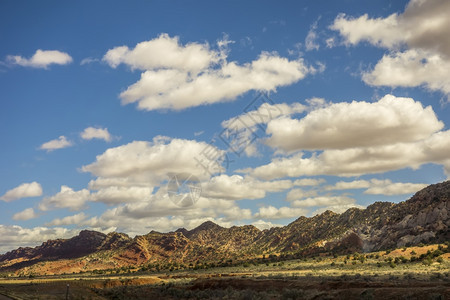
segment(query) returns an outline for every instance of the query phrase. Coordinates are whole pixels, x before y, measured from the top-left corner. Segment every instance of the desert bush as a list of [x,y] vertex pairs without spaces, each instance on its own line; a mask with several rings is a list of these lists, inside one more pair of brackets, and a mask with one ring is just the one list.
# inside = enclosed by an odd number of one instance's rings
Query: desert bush
[[422,263],[427,266],[430,266],[432,263],[432,261],[430,257],[426,257],[428,258],[424,259]]

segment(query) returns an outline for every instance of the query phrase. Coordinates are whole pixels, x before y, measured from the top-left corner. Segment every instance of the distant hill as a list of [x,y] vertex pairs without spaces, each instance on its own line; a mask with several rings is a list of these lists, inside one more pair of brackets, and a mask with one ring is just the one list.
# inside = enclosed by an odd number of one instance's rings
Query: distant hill
[[277,227],[262,231],[252,225],[236,226],[225,228],[209,221],[191,230],[180,228],[174,232],[164,233],[153,231],[148,234],[131,238],[127,234],[113,232],[108,234],[85,230],[71,239],[50,240],[35,248],[19,248],[0,256],[0,272],[22,272],[40,274],[56,274],[66,272],[74,272],[166,263],[190,264],[203,263],[221,263],[231,260],[236,261],[249,259],[265,255],[285,255],[298,256],[313,255],[323,252],[343,253],[364,252],[428,243],[450,241],[450,180],[442,183],[431,185],[415,194],[411,199],[397,204],[386,202],[377,202],[364,209],[352,208],[341,214],[328,211],[310,218],[301,217],[284,227]]

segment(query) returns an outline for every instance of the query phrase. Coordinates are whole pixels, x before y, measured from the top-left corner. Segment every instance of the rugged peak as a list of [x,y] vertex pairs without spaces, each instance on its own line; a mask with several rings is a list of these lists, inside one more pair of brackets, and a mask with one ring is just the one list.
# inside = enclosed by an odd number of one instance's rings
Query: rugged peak
[[184,235],[185,237],[188,232],[188,230],[184,228],[180,228],[178,229],[174,232],[179,233],[180,233]]
[[208,230],[216,229],[220,229],[224,228],[220,226],[211,221],[207,221],[201,224],[201,225],[197,227],[190,231],[196,231],[196,232]]
[[435,201],[445,202],[450,200],[450,180],[444,182],[430,185],[427,187],[419,191],[408,200],[404,203],[421,202],[426,205],[431,202],[437,202]]
[[108,233],[105,239],[99,248],[99,249],[104,250],[109,250],[123,247],[124,246],[131,242],[132,240],[128,235],[124,233],[111,232],[109,233]]
[[319,215],[326,217],[336,215],[338,214],[330,210],[326,210],[326,211]]
[[335,216],[336,216],[340,215],[330,210],[326,210],[326,211],[311,218],[313,220],[326,220]]
[[82,238],[83,238],[92,239],[90,238],[97,239],[102,239],[106,238],[106,235],[103,233],[91,230],[81,230],[78,236]]

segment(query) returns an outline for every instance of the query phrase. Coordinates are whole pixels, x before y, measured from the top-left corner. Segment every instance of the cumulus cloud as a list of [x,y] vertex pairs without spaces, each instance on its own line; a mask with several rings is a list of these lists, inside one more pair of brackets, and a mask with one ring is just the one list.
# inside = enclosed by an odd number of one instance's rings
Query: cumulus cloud
[[394,183],[388,179],[383,180],[375,179],[369,180],[342,181],[336,183],[332,186],[326,186],[324,190],[337,190],[360,189],[365,189],[364,194],[396,195],[409,194],[414,193],[426,187],[429,184],[421,183],[404,183],[398,182]]
[[396,195],[409,194],[414,193],[428,186],[428,184],[408,183],[399,183],[401,182],[394,183],[390,180],[386,179],[387,180],[383,180],[371,179],[371,186],[363,193],[368,194],[372,194],[376,195],[380,194],[385,195]]
[[45,143],[40,146],[41,151],[42,150],[46,150],[48,152],[58,149],[66,148],[72,146],[73,144],[71,141],[67,140],[68,139],[64,136],[61,136],[57,139],[55,139]]
[[419,86],[424,86],[431,90],[439,90],[448,96],[450,95],[449,73],[450,53],[450,37],[448,30],[450,23],[448,16],[450,12],[450,3],[445,0],[411,0],[402,14],[393,14],[385,18],[371,18],[366,14],[357,18],[348,17],[341,13],[335,20],[330,29],[339,31],[346,44],[355,45],[362,41],[366,41],[375,46],[389,49],[392,53],[387,54],[380,60],[372,71],[364,73],[363,78],[366,83],[377,86],[402,86],[406,87]]
[[228,62],[226,46],[230,41],[219,41],[219,50],[212,50],[208,44],[191,43],[184,45],[180,44],[178,37],[170,37],[165,33],[154,39],[137,44],[134,49],[130,49],[126,46],[117,47],[108,51],[102,59],[114,68],[121,64],[125,64],[134,69],[143,70],[140,80],[119,95],[123,104],[137,103],[138,108],[144,110],[158,110],[165,109],[180,110],[190,107],[226,101],[231,101],[250,90],[273,91],[278,87],[292,84],[303,78],[308,73],[318,71],[306,66],[302,59],[291,60],[281,57],[276,53],[263,52],[255,61],[241,65],[235,62]]
[[426,139],[417,142],[407,143],[395,143],[388,145],[373,147],[351,148],[339,150],[324,150],[321,154],[315,153],[310,157],[304,157],[304,153],[298,153],[287,157],[275,158],[268,164],[252,169],[245,169],[240,171],[250,173],[252,176],[269,180],[286,177],[310,176],[315,175],[358,176],[369,174],[381,173],[406,168],[418,169],[422,164],[432,163],[442,165],[447,175],[450,175],[450,160],[448,152],[450,145],[450,131],[436,133]]
[[290,180],[268,181],[266,182],[257,180],[250,177],[245,177],[238,175],[234,175],[230,176],[223,174],[218,176],[212,177],[209,181],[202,184],[202,195],[206,197],[231,200],[254,199],[260,199],[265,197],[267,192],[279,192],[288,189],[292,187],[292,183]]
[[[268,122],[279,117],[296,113],[300,113],[306,110],[306,106],[299,103],[295,103],[291,105],[283,103],[279,104],[275,104],[263,94],[256,100],[262,100],[262,104],[258,107],[254,102],[251,106],[246,108],[246,112],[240,115],[223,121],[221,125],[225,129],[221,132],[220,137],[224,143],[228,146],[229,150],[240,156],[242,152],[249,156],[254,156],[258,155],[257,145],[260,135],[259,130],[264,132]],[[254,110],[249,109],[254,108]]]
[[357,18],[348,17],[343,14],[339,15],[335,20],[331,28],[338,31],[345,38],[345,42],[353,45],[365,40],[373,45],[391,49],[400,47],[405,44],[412,48],[419,48],[435,51],[450,57],[450,38],[448,34],[448,29],[450,26],[450,20],[447,18],[450,11],[450,3],[445,0],[411,0],[402,14],[393,14],[385,18],[369,18],[367,14]]
[[183,173],[188,173],[196,176],[201,179],[208,179],[212,174],[223,171],[223,168],[220,163],[225,153],[224,151],[204,142],[199,142],[191,140],[176,139],[172,139],[165,137],[155,137],[152,142],[142,141],[134,141],[128,144],[106,150],[103,154],[97,156],[96,161],[88,165],[82,167],[82,172],[89,172],[96,176],[107,178],[127,178],[139,182],[147,182],[153,186],[164,180],[168,179],[170,174]]
[[404,98],[387,95],[374,103],[352,101],[351,103],[344,102],[333,104],[324,108],[314,110],[305,117],[301,119],[282,118],[271,120],[267,128],[267,133],[271,135],[267,142],[270,146],[287,151],[327,149],[342,149],[354,147],[385,145],[400,142],[411,142],[425,138],[443,128],[443,123],[438,120],[431,106],[424,108],[421,103],[410,98]]
[[321,179],[307,178],[301,178],[303,179],[298,179],[293,182],[293,185],[296,186],[317,186],[327,181],[324,180],[326,179],[320,178]]
[[136,202],[150,199],[153,189],[148,187],[138,187],[134,186],[130,187],[124,187],[110,186],[112,187],[103,188],[96,192],[91,194],[89,200],[96,202],[101,202],[112,205],[117,204],[123,203]]
[[353,181],[340,181],[336,183],[332,186],[327,186],[326,185],[325,190],[340,190],[355,189],[359,189],[366,188],[370,187],[370,181],[364,180],[355,180]]
[[42,244],[42,242],[51,239],[65,238],[69,238],[79,233],[79,230],[72,230],[64,228],[59,227],[55,228],[39,227],[29,228],[24,228],[20,226],[16,225],[0,225],[0,254],[10,250],[15,249],[19,247],[36,246]]
[[450,59],[446,59],[442,56],[434,53],[415,49],[411,49],[404,52],[396,52],[384,55],[372,70],[363,73],[363,79],[367,84],[377,86],[387,86],[394,87],[398,86],[405,87],[409,87],[424,86],[433,91],[441,91],[450,96]]
[[79,224],[85,220],[86,220],[87,216],[82,212],[74,215],[68,216],[67,216],[63,218],[57,218],[52,221],[51,222],[46,224],[46,226],[62,226],[66,225]]
[[274,223],[262,220],[258,220],[254,222],[251,224],[261,230],[269,229],[273,227],[280,227],[284,225],[278,224],[274,224]]
[[24,183],[12,189],[7,191],[5,194],[0,197],[0,201],[1,200],[8,202],[20,199],[22,198],[33,197],[41,196],[43,191],[42,192],[42,188],[40,184],[36,182],[33,182],[29,183]]
[[[443,123],[438,120],[431,107],[423,107],[420,102],[407,98],[399,98],[389,95],[374,103],[358,102],[333,104],[321,109],[314,110],[300,120],[285,118],[270,121],[266,131],[272,135],[266,142],[273,147],[288,151],[293,154],[282,157],[274,157],[270,163],[253,169],[238,170],[258,178],[269,180],[286,177],[329,175],[346,176],[356,176],[379,173],[406,168],[418,169],[423,164],[432,163],[442,165],[446,173],[450,175],[450,158],[448,153],[445,149],[450,146],[450,131],[438,131],[443,128]],[[305,150],[312,152],[308,156]]]
[[323,206],[327,207],[334,206],[338,206],[354,204],[356,203],[356,200],[352,198],[345,196],[340,195],[342,196],[320,196],[307,198],[302,200],[298,200],[292,201],[292,205],[295,207],[302,207],[300,208],[310,207]]
[[272,219],[282,219],[293,218],[293,217],[297,218],[306,214],[307,212],[308,211],[302,208],[282,207],[278,208],[271,206],[266,206],[268,207],[263,207],[259,208],[259,210],[254,216],[255,218]]
[[221,57],[219,52],[210,50],[209,44],[189,43],[184,46],[180,44],[178,37],[171,37],[167,34],[161,34],[159,37],[152,40],[139,43],[131,50],[126,46],[122,46],[111,49],[107,52],[103,58],[113,69],[121,64],[125,64],[129,66],[133,69],[145,70],[165,68],[181,69],[193,72],[198,72],[207,68],[211,65],[219,62]]
[[317,191],[313,190],[306,191],[306,190],[296,188],[289,191],[286,196],[286,200],[288,201],[292,201],[304,198],[309,197],[317,196]]
[[112,139],[112,137],[109,132],[107,128],[101,128],[89,127],[84,129],[84,131],[80,133],[81,138],[87,140],[97,139],[101,139],[109,143]]
[[91,193],[87,189],[83,189],[78,191],[76,191],[69,187],[62,184],[60,191],[56,194],[50,197],[45,197],[39,205],[39,210],[47,211],[56,208],[67,208],[71,210],[79,210],[83,208],[85,204],[89,199]]
[[91,180],[88,184],[88,188],[91,190],[98,190],[110,187],[136,187],[134,186],[143,187],[149,187],[149,182],[135,180],[131,178],[127,177],[98,177],[98,178]]
[[21,56],[15,56],[11,55],[7,56],[7,61],[12,64],[15,64],[26,67],[41,68],[47,69],[49,65],[55,64],[60,65],[64,65],[68,64],[72,62],[72,57],[67,53],[55,50],[44,50],[38,49],[32,57],[27,59]]
[[13,220],[19,220],[23,221],[32,219],[37,217],[37,215],[34,210],[33,208],[28,208],[24,210],[13,215]]
[[260,105],[254,107],[254,110],[250,110],[238,116],[229,119],[222,122],[222,128],[230,128],[243,129],[263,125],[274,119],[276,119],[281,116],[289,116],[296,113],[301,113],[307,110],[308,107],[300,103],[287,104],[285,103],[278,104],[266,102],[264,102]]
[[229,149],[239,156],[242,152],[249,156],[258,156],[258,152],[257,145],[262,135],[260,131],[264,132],[269,122],[276,119],[302,113],[306,111],[311,111],[328,105],[324,99],[320,98],[306,99],[307,105],[299,103],[286,104],[286,103],[275,104],[267,95],[261,94],[251,104],[247,106],[242,114],[224,121],[221,124],[224,129],[219,136],[229,148]]

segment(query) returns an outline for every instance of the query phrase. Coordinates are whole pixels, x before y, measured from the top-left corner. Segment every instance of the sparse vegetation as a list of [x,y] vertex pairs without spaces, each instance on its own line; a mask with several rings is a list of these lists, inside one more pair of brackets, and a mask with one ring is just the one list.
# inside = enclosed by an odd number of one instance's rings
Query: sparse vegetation
[[[215,263],[198,261],[184,264],[160,262],[146,263],[139,267],[121,267],[116,269],[100,270],[78,274],[71,274],[56,276],[22,275],[21,279],[11,280],[7,278],[12,274],[2,274],[4,279],[0,281],[0,292],[18,298],[49,299],[58,299],[62,297],[66,284],[70,283],[71,299],[140,299],[144,298],[195,299],[225,298],[234,299],[297,299],[311,299],[320,295],[320,289],[326,289],[338,299],[345,288],[354,285],[360,287],[362,283],[376,281],[382,294],[384,285],[400,283],[404,280],[410,283],[415,281],[433,283],[434,290],[443,295],[445,291],[445,284],[449,283],[450,256],[447,252],[447,245],[438,245],[391,250],[387,256],[384,251],[372,253],[354,253],[349,256],[332,253],[309,259],[277,255],[262,257],[245,261],[222,259]],[[420,289],[421,284],[413,285],[406,290],[419,298],[429,296]],[[341,282],[343,288],[327,287],[330,282]],[[361,298],[360,293],[351,297]],[[352,264],[346,264],[348,256]],[[353,293],[351,288],[344,293]],[[398,297],[404,296],[399,292]],[[413,250],[416,256],[412,255]]]

